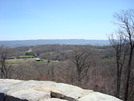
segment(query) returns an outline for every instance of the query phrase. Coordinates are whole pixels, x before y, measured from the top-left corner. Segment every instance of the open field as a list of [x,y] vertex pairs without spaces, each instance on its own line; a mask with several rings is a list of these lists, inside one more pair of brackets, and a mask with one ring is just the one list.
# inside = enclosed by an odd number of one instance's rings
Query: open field
[[34,58],[34,56],[32,55],[23,55],[25,56],[20,56],[20,58]]
[[[37,58],[28,58],[24,59],[7,59],[6,61],[9,63],[16,64],[24,62],[24,63],[29,62],[33,62],[37,60],[35,59]],[[39,63],[48,62],[48,60],[44,60],[42,61],[37,61]],[[54,61],[50,60],[49,62],[57,62],[59,61]]]
[[7,61],[14,64],[22,62],[29,62],[36,61],[36,58],[28,58],[24,59],[8,59]]

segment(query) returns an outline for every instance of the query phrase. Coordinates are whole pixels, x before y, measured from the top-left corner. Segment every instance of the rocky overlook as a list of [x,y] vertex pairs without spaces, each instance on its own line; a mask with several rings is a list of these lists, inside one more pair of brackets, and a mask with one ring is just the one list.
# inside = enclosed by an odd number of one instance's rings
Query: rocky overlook
[[58,83],[51,81],[36,81],[32,80],[26,81],[21,80],[7,79],[0,79],[0,101],[121,101],[121,100],[109,95],[104,94],[99,92],[95,92],[91,90],[83,89],[79,87],[67,84],[62,83]]

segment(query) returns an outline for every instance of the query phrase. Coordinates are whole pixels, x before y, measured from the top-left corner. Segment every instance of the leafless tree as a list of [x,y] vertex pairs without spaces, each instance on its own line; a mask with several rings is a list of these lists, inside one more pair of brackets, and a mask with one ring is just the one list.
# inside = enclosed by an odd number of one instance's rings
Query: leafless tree
[[34,62],[33,60],[32,65],[31,67],[35,70],[36,74],[37,75],[39,80],[42,79],[42,80],[46,78],[43,76],[48,75],[49,75],[49,72],[48,63],[42,62],[43,63],[39,63],[35,61]]
[[1,46],[0,49],[0,70],[1,78],[3,78],[4,79],[9,77],[10,69],[11,71],[12,64],[7,64],[6,58],[7,60],[10,50],[9,49],[3,46]]
[[73,56],[72,61],[74,64],[75,64],[77,73],[77,79],[79,87],[82,80],[87,74],[88,71],[91,64],[90,65],[91,61],[90,63],[91,57],[90,58],[91,54],[91,50],[88,49],[90,48],[85,48],[85,47],[81,49],[77,47],[76,50],[75,48],[72,54],[72,58]]
[[116,81],[117,83],[116,86],[117,84],[116,89],[116,97],[120,98],[121,82],[122,75],[124,63],[125,63],[128,52],[128,43],[123,39],[125,39],[123,35],[125,35],[120,31],[119,30],[116,34],[116,38],[115,39],[113,34],[112,33],[109,37],[109,40],[111,44],[115,51],[116,59],[116,72],[117,80]]
[[127,101],[128,101],[130,88],[130,82],[132,67],[132,63],[134,51],[134,10],[130,9],[128,10],[123,10],[119,13],[115,13],[114,16],[115,20],[116,18],[116,22],[115,24],[119,26],[119,30],[121,31],[121,34],[119,35],[122,39],[123,41],[123,45],[124,43],[124,42],[128,44],[128,54],[127,67],[126,76],[125,91],[125,96],[124,100]]

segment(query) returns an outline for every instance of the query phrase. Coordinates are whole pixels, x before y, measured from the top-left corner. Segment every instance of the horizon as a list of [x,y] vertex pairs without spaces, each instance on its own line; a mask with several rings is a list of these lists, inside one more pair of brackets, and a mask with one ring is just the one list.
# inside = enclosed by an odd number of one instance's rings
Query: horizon
[[8,47],[12,47],[27,46],[33,46],[38,45],[53,44],[58,44],[62,45],[60,44],[65,45],[97,45],[98,46],[109,45],[109,40],[92,40],[78,39],[45,39],[47,40],[43,39],[39,39],[41,40],[14,40],[8,41],[10,40],[6,41],[0,41],[0,46],[4,46],[3,45]]
[[100,40],[104,41],[108,41],[110,39],[29,39],[23,40],[24,39],[20,40],[0,40],[1,41],[32,41],[45,40],[87,40],[98,41],[102,41]]
[[84,1],[78,0],[72,0],[74,1],[68,0],[37,0],[22,0],[0,0],[0,35],[1,33],[0,41],[21,40],[25,40],[52,39],[75,39],[96,40],[108,40],[107,36],[116,30],[116,26],[112,23],[114,20],[113,15],[115,12],[119,12],[122,10],[132,9],[134,8],[133,3],[134,5],[134,1],[130,1],[124,0],[123,1],[119,0],[105,1],[107,0],[101,1],[103,0],[82,0]]

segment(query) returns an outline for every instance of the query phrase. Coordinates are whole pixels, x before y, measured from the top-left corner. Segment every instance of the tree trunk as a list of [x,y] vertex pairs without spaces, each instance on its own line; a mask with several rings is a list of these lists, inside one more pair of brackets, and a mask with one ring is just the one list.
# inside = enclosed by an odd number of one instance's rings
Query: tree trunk
[[131,67],[132,59],[133,53],[133,49],[131,49],[130,52],[129,60],[128,65],[128,70],[126,83],[125,94],[125,101],[128,101],[128,97],[130,97],[128,95],[129,91],[130,81]]
[[120,96],[120,90],[121,78],[121,74],[120,76],[119,71],[117,71],[117,86],[116,97],[119,98]]
[[77,78],[78,82],[78,86],[82,85],[81,84],[81,77],[79,72],[78,75],[78,80]]

